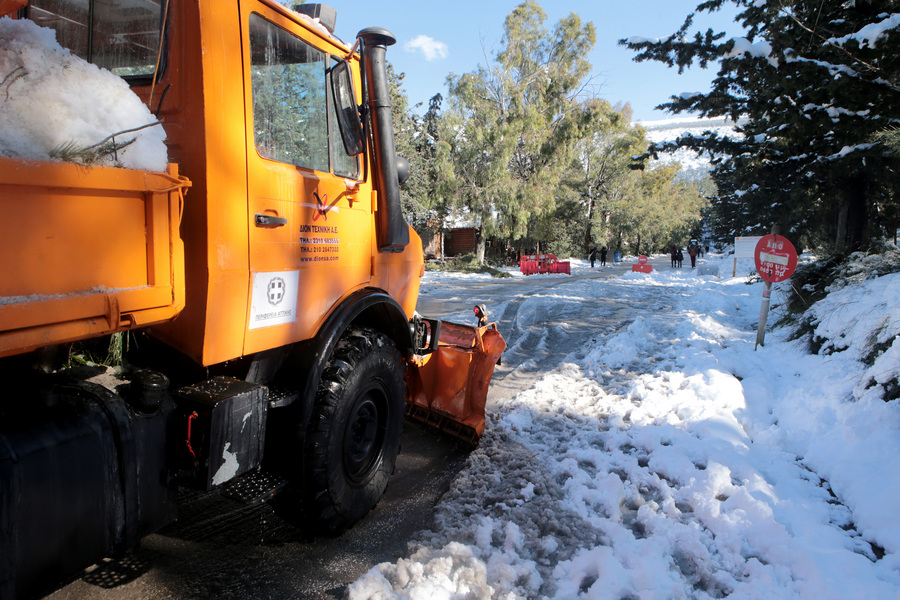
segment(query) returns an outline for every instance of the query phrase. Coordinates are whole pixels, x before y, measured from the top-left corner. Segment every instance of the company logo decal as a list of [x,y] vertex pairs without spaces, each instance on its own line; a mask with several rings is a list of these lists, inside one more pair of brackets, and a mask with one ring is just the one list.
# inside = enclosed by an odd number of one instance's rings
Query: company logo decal
[[327,213],[329,209],[327,205],[328,199],[327,194],[324,195],[324,202],[320,197],[318,193],[314,190],[313,195],[316,200],[318,206],[317,211],[313,218],[313,222],[317,221],[320,216],[323,217],[323,220],[327,221]]
[[280,277],[275,277],[268,283],[267,290],[267,297],[270,304],[276,306],[281,303],[285,295],[285,281]]
[[288,324],[295,322],[297,318],[297,312],[299,281],[299,270],[292,271],[266,272],[253,273],[251,305],[248,328],[252,330],[257,328]]

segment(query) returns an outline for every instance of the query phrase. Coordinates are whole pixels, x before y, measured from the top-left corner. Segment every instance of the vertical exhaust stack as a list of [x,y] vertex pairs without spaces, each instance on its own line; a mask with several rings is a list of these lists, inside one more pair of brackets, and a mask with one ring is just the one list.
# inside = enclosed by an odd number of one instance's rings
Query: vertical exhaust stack
[[376,231],[378,247],[381,252],[401,252],[409,243],[409,230],[402,214],[396,156],[393,134],[393,125],[385,56],[387,47],[397,42],[392,34],[383,28],[371,27],[359,32],[358,37],[361,42],[361,52],[366,85],[368,108],[374,146],[375,184],[378,194],[378,202],[376,214]]

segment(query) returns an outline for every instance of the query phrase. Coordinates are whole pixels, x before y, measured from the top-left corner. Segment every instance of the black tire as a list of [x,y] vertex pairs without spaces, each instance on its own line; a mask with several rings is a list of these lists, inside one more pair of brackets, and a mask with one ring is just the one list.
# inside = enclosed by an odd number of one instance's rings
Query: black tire
[[387,336],[368,329],[345,332],[323,372],[306,438],[306,455],[304,479],[304,498],[317,529],[332,533],[343,531],[368,513],[380,499],[394,470],[401,440],[405,406],[405,375],[403,362],[393,343]]

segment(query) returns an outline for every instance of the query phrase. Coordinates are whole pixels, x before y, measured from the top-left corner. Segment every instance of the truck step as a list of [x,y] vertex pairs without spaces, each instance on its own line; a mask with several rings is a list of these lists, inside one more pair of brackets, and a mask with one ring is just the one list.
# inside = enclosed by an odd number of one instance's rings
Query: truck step
[[270,386],[268,396],[269,408],[278,408],[290,405],[299,398],[300,394],[295,390],[290,390],[278,387]]
[[263,471],[255,471],[239,477],[224,485],[221,491],[222,495],[247,505],[256,505],[268,501],[288,485],[288,480],[273,474]]

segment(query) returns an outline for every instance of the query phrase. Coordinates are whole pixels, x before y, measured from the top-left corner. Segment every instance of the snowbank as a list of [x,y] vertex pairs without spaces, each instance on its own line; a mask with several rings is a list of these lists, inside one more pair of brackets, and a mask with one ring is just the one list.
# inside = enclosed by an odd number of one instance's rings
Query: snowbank
[[[600,297],[620,304],[657,308],[633,313],[629,326],[597,333],[596,340],[513,398],[494,406],[484,439],[437,508],[433,529],[419,533],[406,558],[377,566],[349,587],[350,600],[433,600],[478,598],[637,599],[717,598],[843,600],[849,598],[896,599],[900,583],[900,516],[894,507],[900,490],[900,402],[885,402],[885,385],[900,376],[900,274],[877,276],[875,270],[810,307],[817,335],[828,340],[828,354],[809,354],[805,341],[789,341],[784,330],[769,331],[765,346],[754,349],[763,284],[745,278],[704,277],[691,270],[661,268],[648,275],[630,274],[610,279],[585,279],[521,299],[519,315],[564,313],[563,300],[590,304]],[[873,342],[886,349],[870,368],[859,360]],[[788,287],[778,283],[773,299],[774,321]]]
[[[25,20],[13,20],[3,16],[0,20],[0,144],[0,156],[36,160],[54,160],[51,155],[52,150],[68,145],[83,147],[98,144],[114,133],[154,123],[156,119],[123,79],[108,71],[97,67],[72,54],[57,43],[54,31]],[[134,138],[134,142],[117,153],[117,160],[109,158],[97,164],[155,171],[165,171],[167,160],[164,130],[160,124],[116,137],[121,142]]]

